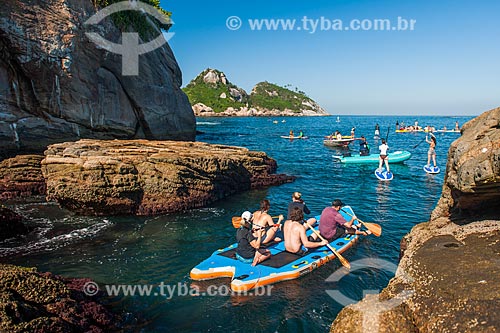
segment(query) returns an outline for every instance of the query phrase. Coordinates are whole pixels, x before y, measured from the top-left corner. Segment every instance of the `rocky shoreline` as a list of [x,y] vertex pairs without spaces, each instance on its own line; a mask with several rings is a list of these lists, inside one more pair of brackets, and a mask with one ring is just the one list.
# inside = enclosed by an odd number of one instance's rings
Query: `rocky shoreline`
[[109,310],[102,303],[98,296],[88,297],[82,290],[83,286],[91,280],[85,279],[75,279],[65,278],[48,273],[40,273],[34,268],[26,268],[17,266],[0,264],[0,331],[5,332],[90,332],[94,333],[107,332],[117,332],[123,329],[123,319]]
[[330,116],[332,115],[318,113],[314,111],[308,110],[302,110],[299,112],[289,109],[282,110],[276,109],[268,110],[270,109],[253,108],[243,107],[236,109],[231,107],[221,112],[215,112],[212,108],[207,106],[202,103],[197,103],[192,107],[196,117],[292,117],[313,116],[317,117],[326,116]]
[[[450,146],[442,195],[428,222],[416,225],[401,241],[401,259],[395,276],[379,295],[369,295],[358,303],[344,308],[332,324],[329,332],[498,332],[500,328],[500,263],[500,212],[497,207],[500,200],[500,107],[480,115],[463,126],[462,136]],[[394,307],[383,308],[380,303],[395,298],[403,291],[411,292]]]

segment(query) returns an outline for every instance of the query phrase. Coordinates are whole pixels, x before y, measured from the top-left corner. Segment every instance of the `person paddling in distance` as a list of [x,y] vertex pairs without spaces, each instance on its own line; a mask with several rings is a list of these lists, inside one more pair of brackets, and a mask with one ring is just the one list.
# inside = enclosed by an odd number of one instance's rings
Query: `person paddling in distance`
[[[303,213],[303,215],[305,214],[309,214],[311,213],[307,206],[302,198],[302,194],[299,192],[294,192],[292,195],[292,202],[289,203],[288,207],[287,220],[291,220],[291,214],[294,208],[296,207],[300,208]],[[314,218],[310,218],[306,221],[302,221],[312,226],[316,223],[316,219]],[[304,226],[307,230],[307,226],[304,225]]]
[[[331,207],[326,207],[322,212],[320,219],[319,230],[322,237],[326,239],[329,243],[338,238],[342,237],[347,234],[353,234],[368,235],[372,233],[369,231],[361,231],[356,228],[353,224],[357,217],[353,215],[350,221],[345,220],[343,216],[338,212],[344,204],[340,199],[335,199],[332,203]],[[310,236],[310,240],[315,241],[319,238],[314,234]]]
[[380,128],[378,123],[376,123],[375,127],[375,131],[374,136],[380,136]]
[[382,164],[385,163],[387,173],[390,173],[390,170],[388,160],[388,155],[387,150],[388,152],[389,147],[387,144],[385,139],[382,139],[382,143],[379,147],[380,152],[379,159],[379,165],[378,170],[381,170],[382,168]]
[[252,222],[253,216],[249,211],[245,211],[242,215],[241,225],[236,234],[236,238],[238,245],[236,251],[236,258],[241,262],[250,264],[254,266],[270,257],[271,255],[270,251],[266,249],[260,249],[265,232],[265,228],[252,229]]
[[259,227],[265,230],[268,226],[269,228],[265,234],[265,238],[262,240],[262,244],[266,244],[272,241],[280,242],[282,240],[278,237],[275,237],[276,233],[279,229],[281,221],[284,219],[284,215],[279,215],[279,218],[277,224],[274,224],[272,217],[268,213],[270,206],[270,200],[265,199],[260,202],[260,209],[253,213],[253,229],[258,229]]
[[360,147],[360,152],[359,150],[360,156],[365,156],[369,155],[369,146],[365,137],[363,136],[361,136]]
[[315,242],[309,240],[306,234],[306,230],[302,224],[304,217],[303,212],[298,206],[294,206],[290,214],[290,219],[285,222],[284,227],[285,249],[289,252],[301,255],[305,254],[309,248],[314,248],[326,245],[328,242],[327,241]]
[[290,138],[293,138],[294,137],[294,133],[293,130],[290,130],[289,135]]
[[436,161],[436,154],[435,150],[436,144],[437,143],[436,140],[435,136],[431,133],[430,134],[430,141],[426,135],[426,141],[429,145],[428,156],[427,164],[428,168],[430,165],[431,157],[433,162],[434,168],[437,166]]
[[336,139],[338,140],[342,140],[342,134],[338,131],[336,131]]

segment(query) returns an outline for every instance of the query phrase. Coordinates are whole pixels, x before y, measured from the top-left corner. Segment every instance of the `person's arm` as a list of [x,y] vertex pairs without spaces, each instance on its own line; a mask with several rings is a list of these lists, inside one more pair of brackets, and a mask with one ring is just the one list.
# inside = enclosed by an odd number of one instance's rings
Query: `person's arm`
[[304,202],[303,205],[304,203],[303,210],[305,214],[310,214],[311,213],[307,206],[306,206]]
[[310,242],[307,237],[306,234],[305,229],[301,228],[299,230],[301,242],[306,248],[314,248],[326,245],[328,242],[325,240],[320,241],[322,242]]
[[261,228],[260,230],[256,232],[257,234],[257,238],[253,237],[253,240],[249,241],[249,244],[254,248],[258,250],[260,248],[263,234],[265,233],[265,228]]

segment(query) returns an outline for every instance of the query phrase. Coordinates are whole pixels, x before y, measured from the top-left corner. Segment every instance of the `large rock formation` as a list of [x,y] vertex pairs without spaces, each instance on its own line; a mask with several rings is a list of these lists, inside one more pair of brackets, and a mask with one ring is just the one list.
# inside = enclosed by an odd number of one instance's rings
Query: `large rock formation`
[[213,69],[206,69],[188,84],[184,89],[190,100],[193,105],[193,110],[196,116],[204,117],[223,116],[321,116],[328,115],[324,109],[317,103],[300,91],[292,91],[286,88],[267,82],[258,83],[253,89],[249,96],[243,89],[238,87],[229,81],[223,72]]
[[[380,294],[368,296],[358,303],[347,307],[341,311],[331,327],[331,332],[490,332],[500,332],[500,224],[500,211],[497,206],[500,201],[500,149],[500,109],[495,109],[481,115],[463,126],[462,136],[452,144],[449,151],[446,176],[441,199],[432,214],[429,222],[418,224],[401,241],[402,256],[395,276]],[[395,307],[383,307],[392,303],[383,301],[395,300],[398,295],[402,297]]]
[[47,196],[49,200],[55,200],[62,206],[82,214],[98,215],[125,214],[148,215],[173,212],[203,206],[232,194],[253,188],[279,184],[292,181],[293,177],[273,174],[277,168],[276,162],[264,153],[251,151],[245,148],[214,145],[198,142],[153,141],[141,140],[113,140],[107,141],[81,140],[77,142],[50,145],[45,153],[46,157],[42,164],[42,170],[47,183]]
[[90,280],[86,279],[69,279],[56,276],[49,273],[38,273],[36,269],[0,264],[0,332],[111,332],[121,330],[122,319],[108,310],[94,298],[86,297],[81,288]]
[[20,155],[13,158],[7,159],[0,162],[0,200],[4,200],[25,197],[29,197],[35,195],[45,195],[45,182],[41,170],[41,162],[45,156],[39,155]]
[[[0,156],[13,155],[20,151],[43,151],[49,143],[78,140],[80,138],[119,139],[136,138],[182,140],[193,140],[195,135],[195,118],[186,95],[181,90],[181,73],[168,43],[151,52],[139,56],[139,76],[122,76],[122,57],[99,48],[85,36],[91,29],[83,23],[98,10],[91,0],[36,0],[27,2],[19,0],[4,0],[0,8]],[[101,35],[107,40],[120,43],[121,33],[109,18],[105,18],[97,27]]]

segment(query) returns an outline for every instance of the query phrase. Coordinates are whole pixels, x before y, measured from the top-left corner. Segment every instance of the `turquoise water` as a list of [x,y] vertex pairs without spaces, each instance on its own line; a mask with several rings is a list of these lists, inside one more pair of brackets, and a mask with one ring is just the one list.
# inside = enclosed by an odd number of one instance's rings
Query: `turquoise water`
[[[354,117],[340,116],[340,123],[336,123],[336,117],[279,118],[198,118],[199,141],[240,146],[265,152],[279,163],[278,172],[298,176],[294,183],[243,193],[213,204],[208,207],[179,214],[151,217],[76,217],[50,203],[35,201],[28,203],[9,203],[11,207],[31,218],[37,230],[25,240],[0,243],[0,261],[29,266],[67,276],[91,278],[102,286],[106,284],[186,284],[206,290],[210,285],[227,286],[230,279],[196,282],[189,280],[189,270],[216,250],[234,242],[235,231],[230,219],[245,210],[257,210],[260,199],[270,199],[272,216],[285,212],[292,192],[300,191],[313,214],[318,214],[337,197],[352,206],[358,217],[367,222],[376,222],[383,227],[382,237],[366,237],[343,255],[351,262],[366,258],[382,259],[397,265],[400,238],[416,224],[427,220],[441,193],[447,151],[451,142],[460,135],[455,133],[437,134],[437,157],[442,173],[429,176],[421,169],[426,162],[428,145],[424,142],[413,149],[425,137],[424,133],[394,133],[396,120],[411,124],[415,117]],[[353,271],[336,285],[325,280],[342,265],[336,260],[296,280],[278,283],[273,286],[271,296],[176,296],[170,299],[160,295],[155,296],[115,297],[111,301],[120,312],[129,313],[129,330],[147,332],[241,332],[254,331],[277,332],[326,332],[342,307],[325,292],[330,289],[337,289],[353,299],[361,299],[364,290],[380,290],[394,274],[390,271],[367,269]],[[380,182],[374,177],[374,165],[340,165],[331,156],[339,152],[322,144],[323,136],[338,129],[347,136],[354,125],[357,136],[365,135],[374,152],[379,143],[372,138],[376,121],[380,124],[382,137],[386,137],[389,126],[388,142],[392,150],[409,150],[414,156],[404,163],[390,166],[396,177],[390,183]],[[461,125],[471,117],[418,117],[419,124],[453,128],[456,120]],[[279,138],[291,130],[303,130],[309,139],[291,141]]]

